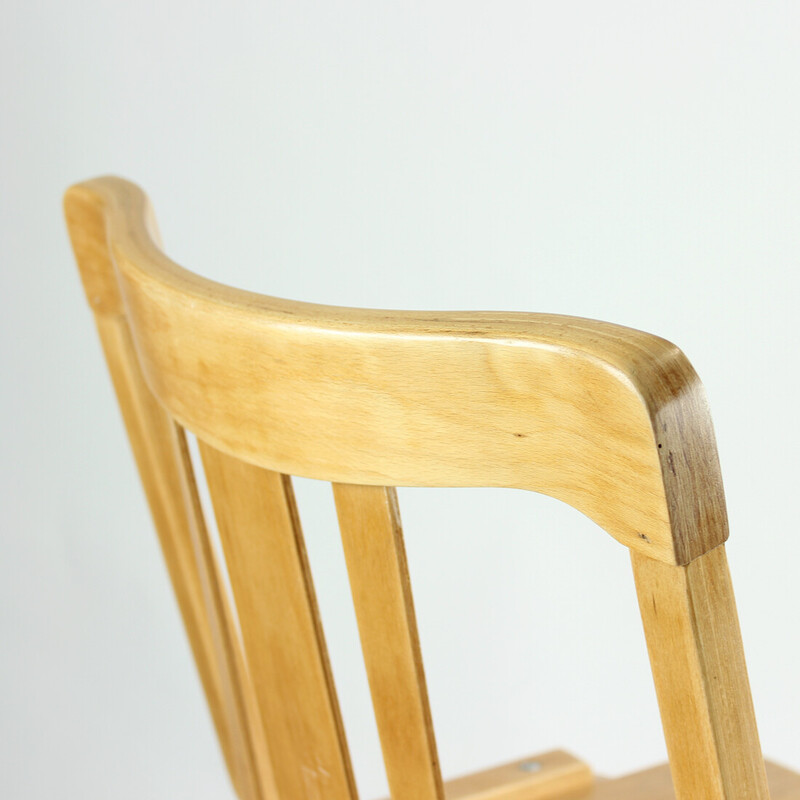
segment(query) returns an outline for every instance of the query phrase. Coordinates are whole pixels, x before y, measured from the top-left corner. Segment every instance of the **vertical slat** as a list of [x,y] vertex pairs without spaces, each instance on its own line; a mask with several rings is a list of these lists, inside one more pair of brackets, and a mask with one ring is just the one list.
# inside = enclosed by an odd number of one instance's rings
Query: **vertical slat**
[[289,477],[247,464],[200,442],[201,452],[237,607],[247,660],[252,675],[267,744],[281,800],[354,800],[357,795],[299,520]]
[[751,696],[724,544],[685,566],[672,566],[632,553],[634,574],[677,796],[678,800],[768,800],[769,794]]
[[[92,308],[109,369],[170,576],[231,779],[241,800],[275,800],[276,795],[266,759],[256,757],[258,728],[247,712],[252,706],[239,644],[234,637],[231,613],[224,593],[218,592],[215,602],[209,604],[209,587],[220,587],[218,568],[211,551],[198,546],[206,537],[183,433],[155,399],[143,377],[119,290],[106,232],[105,201],[101,194],[86,187],[75,187],[65,195],[64,208],[71,240],[89,304]],[[221,632],[231,634],[228,647],[222,646]],[[155,223],[150,220],[150,233],[157,239]]]
[[142,377],[126,320],[122,315],[97,315],[96,321],[109,368],[169,572],[228,768],[238,793],[245,800],[271,800],[276,795],[263,792],[261,786],[270,779],[259,771],[244,708],[242,681],[244,675],[225,598],[221,591],[213,553],[209,550],[188,454],[182,432],[152,396]]
[[355,609],[392,800],[442,800],[444,794],[426,686],[396,495],[394,488],[334,484],[334,492]]
[[172,438],[180,462],[183,494],[201,587],[203,592],[220,673],[223,699],[228,718],[231,722],[232,746],[236,774],[240,776],[240,791],[244,797],[256,800],[278,800],[279,796],[261,733],[258,710],[227,595],[201,507],[185,434],[181,427],[172,423]]

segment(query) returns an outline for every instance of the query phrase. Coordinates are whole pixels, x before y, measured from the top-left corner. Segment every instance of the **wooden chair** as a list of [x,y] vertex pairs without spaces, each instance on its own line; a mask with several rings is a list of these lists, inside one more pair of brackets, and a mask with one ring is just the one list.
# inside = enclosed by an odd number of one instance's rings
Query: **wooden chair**
[[[784,800],[800,797],[800,775],[763,763],[725,553],[728,526],[714,437],[701,383],[680,349],[655,336],[601,322],[538,314],[384,312],[328,307],[274,299],[222,286],[181,269],[163,254],[147,197],[135,186],[117,178],[102,178],[70,187],[64,201],[69,232],[204,688],[235,789],[242,800],[356,800],[356,790],[289,475],[331,480],[392,800],[578,800],[762,800]],[[394,486],[509,486],[543,492],[575,506],[630,550],[673,777],[665,767],[617,780],[594,779],[585,764],[559,751],[444,783],[440,775]],[[204,522],[184,431],[197,435],[226,562],[218,562]],[[228,569],[234,604],[224,589],[222,569]]]

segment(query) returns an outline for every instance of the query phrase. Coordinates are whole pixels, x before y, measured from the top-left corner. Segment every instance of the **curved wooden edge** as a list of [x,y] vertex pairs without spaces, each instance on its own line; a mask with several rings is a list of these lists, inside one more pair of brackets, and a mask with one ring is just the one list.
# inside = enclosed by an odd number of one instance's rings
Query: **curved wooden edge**
[[182,269],[164,255],[158,245],[149,201],[137,186],[117,178],[100,178],[71,187],[65,195],[66,217],[89,301],[97,314],[127,314],[144,374],[156,397],[182,425],[222,451],[278,472],[357,485],[500,486],[545,492],[577,508],[631,549],[666,563],[685,564],[726,541],[729,530],[712,426],[701,383],[680,349],[660,338],[611,324],[554,315],[532,314],[395,312],[338,308],[276,299],[226,287]]

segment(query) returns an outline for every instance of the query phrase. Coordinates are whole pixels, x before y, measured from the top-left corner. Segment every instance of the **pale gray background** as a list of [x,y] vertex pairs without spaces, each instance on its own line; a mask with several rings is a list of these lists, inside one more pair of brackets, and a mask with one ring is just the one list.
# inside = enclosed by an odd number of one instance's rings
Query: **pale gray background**
[[[74,181],[110,171],[134,179],[150,191],[170,253],[184,265],[225,282],[292,298],[377,307],[548,311],[605,319],[659,333],[683,346],[706,383],[716,423],[732,527],[730,554],[764,748],[772,757],[800,769],[800,598],[798,525],[797,331],[800,187],[800,4],[788,2],[249,2],[6,2],[0,26],[0,203],[2,407],[0,598],[0,793],[5,798],[231,798],[64,231],[59,196]],[[442,765],[449,775],[563,744],[609,775],[648,765],[665,757],[626,552],[576,511],[547,498],[513,491],[402,490],[401,501]],[[385,789],[328,486],[300,480],[298,493],[362,795],[374,798]]]

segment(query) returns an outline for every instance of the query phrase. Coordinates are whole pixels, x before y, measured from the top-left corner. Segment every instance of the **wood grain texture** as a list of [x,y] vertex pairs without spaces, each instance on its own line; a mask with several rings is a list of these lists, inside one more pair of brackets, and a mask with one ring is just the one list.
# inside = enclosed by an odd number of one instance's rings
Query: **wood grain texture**
[[109,256],[104,221],[96,204],[68,205],[71,240],[94,310],[99,336],[175,594],[228,770],[237,792],[242,800],[272,800],[269,772],[256,760],[258,734],[248,713],[248,688],[240,682],[245,673],[240,650],[234,638],[222,643],[233,614],[220,587],[219,568],[210,550],[204,550],[205,531],[183,433],[151,393],[141,372],[127,320],[123,313]]
[[334,494],[364,657],[392,800],[443,800],[444,794],[427,692],[395,490],[383,487],[334,484]]
[[247,800],[277,800],[281,798],[267,754],[259,720],[255,694],[243,653],[236,623],[202,510],[185,433],[177,424],[173,422],[171,439],[178,454],[182,475],[182,497],[188,514],[190,530],[200,582],[204,597],[221,680],[223,702],[230,725],[234,773],[237,777],[236,786],[241,796]]
[[678,800],[766,800],[769,796],[724,544],[685,567],[667,565],[632,553],[632,558],[638,596]]
[[95,240],[102,216],[116,275],[100,267],[91,247],[82,267],[88,298],[98,313],[117,313],[125,307],[146,379],[159,400],[181,424],[218,449],[275,471],[345,483],[387,485],[516,487],[550,494],[579,509],[629,548],[669,563],[685,564],[725,541],[728,530],[714,438],[702,385],[679,348],[655,336],[600,322],[542,314],[388,312],[335,308],[275,299],[225,287],[181,269],[163,254],[155,238],[149,202],[139,188],[119,179],[103,178],[75,186],[66,195],[67,216],[76,236]]
[[[359,627],[393,800],[444,800],[394,489],[386,486],[502,486],[545,492],[581,510],[632,551],[633,568],[679,800],[767,800],[768,794],[725,555],[727,521],[714,437],[701,383],[679,348],[657,337],[606,323],[540,314],[390,312],[335,308],[281,300],[224,287],[180,268],[162,253],[147,197],[136,187],[120,179],[104,178],[71,187],[64,204],[72,241],[229,768],[241,800],[354,800],[356,794],[289,479],[290,473],[333,482]],[[241,617],[233,616],[200,509],[183,428],[199,436]],[[237,623],[246,642],[246,665]]]
[[355,800],[357,794],[325,644],[303,538],[289,477],[242,462],[199,442],[239,616],[247,659],[255,688],[270,758],[280,800]]
[[165,561],[210,710],[232,778],[237,782],[230,722],[223,706],[223,692],[215,648],[196,562],[190,521],[182,499],[183,469],[178,452],[174,446],[172,431],[173,423],[148,390],[139,371],[128,329],[123,317],[99,316],[96,320],[107,363],[131,444]]

